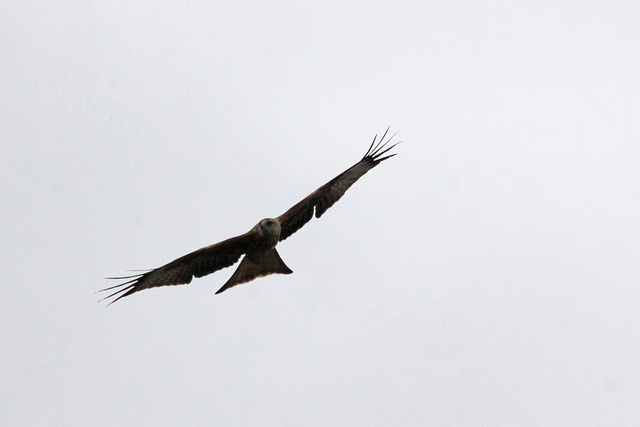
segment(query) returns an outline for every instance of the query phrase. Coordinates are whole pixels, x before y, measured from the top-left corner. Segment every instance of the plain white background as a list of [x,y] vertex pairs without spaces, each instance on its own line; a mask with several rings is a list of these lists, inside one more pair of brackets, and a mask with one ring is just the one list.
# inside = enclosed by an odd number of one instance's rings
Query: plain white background
[[[640,179],[640,104],[639,7],[637,2],[327,2],[304,5],[286,2],[57,2],[6,3],[2,10],[0,86],[1,297],[0,352],[1,425],[21,425],[638,425],[640,421]],[[362,157],[372,137],[390,125],[399,135],[398,155],[367,174],[333,208],[277,247],[294,274],[267,277],[213,296],[234,270],[226,269],[186,285],[143,291],[107,307],[94,292],[113,283],[103,278],[161,265],[186,253],[248,230],[261,218],[278,215]]]

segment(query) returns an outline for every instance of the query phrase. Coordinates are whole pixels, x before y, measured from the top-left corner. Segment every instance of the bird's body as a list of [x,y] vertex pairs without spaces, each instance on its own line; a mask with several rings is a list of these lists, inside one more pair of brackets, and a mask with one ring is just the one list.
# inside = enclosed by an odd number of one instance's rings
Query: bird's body
[[330,207],[343,196],[347,189],[364,174],[381,162],[396,154],[382,156],[398,143],[385,148],[394,136],[385,141],[388,129],[376,144],[377,135],[364,157],[357,163],[335,178],[319,188],[279,217],[262,219],[251,230],[246,233],[200,249],[177,259],[161,267],[134,276],[118,277],[113,279],[131,279],[125,282],[102,290],[121,288],[105,298],[119,295],[112,302],[141,290],[155,287],[190,283],[193,277],[201,277],[234,264],[244,255],[240,264],[228,281],[216,293],[222,292],[229,288],[269,274],[291,274],[292,270],[285,265],[275,248],[278,242],[286,239],[311,220],[314,214],[318,219]]
[[287,274],[294,272],[285,265],[275,248],[279,240],[281,231],[279,220],[276,218],[268,218],[260,221],[250,232],[255,237],[255,243],[246,253],[238,268],[224,286],[217,291],[216,294],[220,293],[229,288],[252,280],[258,277],[276,273]]

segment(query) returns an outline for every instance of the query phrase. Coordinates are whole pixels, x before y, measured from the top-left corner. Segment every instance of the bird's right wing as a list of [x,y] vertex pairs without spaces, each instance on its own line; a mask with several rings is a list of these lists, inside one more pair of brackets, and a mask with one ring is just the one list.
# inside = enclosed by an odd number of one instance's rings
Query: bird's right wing
[[190,283],[193,277],[202,277],[234,264],[254,245],[255,237],[253,230],[246,233],[200,249],[177,259],[163,266],[138,275],[119,277],[113,277],[108,279],[131,279],[123,283],[103,289],[99,292],[121,288],[104,298],[105,299],[118,295],[110,304],[124,297],[145,289],[162,286],[186,284]]

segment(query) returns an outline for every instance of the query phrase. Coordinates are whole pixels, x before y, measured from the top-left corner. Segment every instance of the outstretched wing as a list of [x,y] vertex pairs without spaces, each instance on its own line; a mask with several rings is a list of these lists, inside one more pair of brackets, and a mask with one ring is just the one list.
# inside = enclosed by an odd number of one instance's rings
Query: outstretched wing
[[362,176],[381,162],[397,154],[384,155],[399,143],[386,147],[396,134],[385,140],[389,131],[389,127],[378,141],[375,135],[371,145],[362,159],[357,163],[309,195],[278,218],[281,228],[280,241],[285,240],[312,219],[315,210],[315,217],[320,218],[324,213],[328,209],[343,196],[348,189]]
[[205,247],[177,259],[163,266],[138,275],[108,278],[112,279],[131,279],[123,283],[101,290],[100,292],[118,288],[118,290],[104,298],[105,299],[118,295],[110,304],[124,297],[145,289],[162,286],[186,284],[190,283],[194,276],[199,278],[235,264],[243,254],[250,250],[255,241],[253,230],[242,235],[234,237],[213,245]]

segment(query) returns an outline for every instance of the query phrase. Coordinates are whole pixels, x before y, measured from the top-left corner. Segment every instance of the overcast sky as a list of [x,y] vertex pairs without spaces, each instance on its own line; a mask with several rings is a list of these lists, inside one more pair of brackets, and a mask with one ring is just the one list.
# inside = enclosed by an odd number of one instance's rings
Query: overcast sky
[[[640,425],[640,9],[639,2],[306,2],[69,2],[6,2],[0,32],[0,216],[1,267],[0,380],[2,425],[436,425],[446,426],[579,425]],[[115,284],[103,278],[164,264],[191,251],[249,230],[261,218],[276,216],[360,159],[374,136],[389,127],[398,133],[397,156],[368,173],[330,210],[277,247],[293,274],[271,276],[213,295],[234,271],[231,267],[183,286],[145,290],[107,307],[96,290]]]

